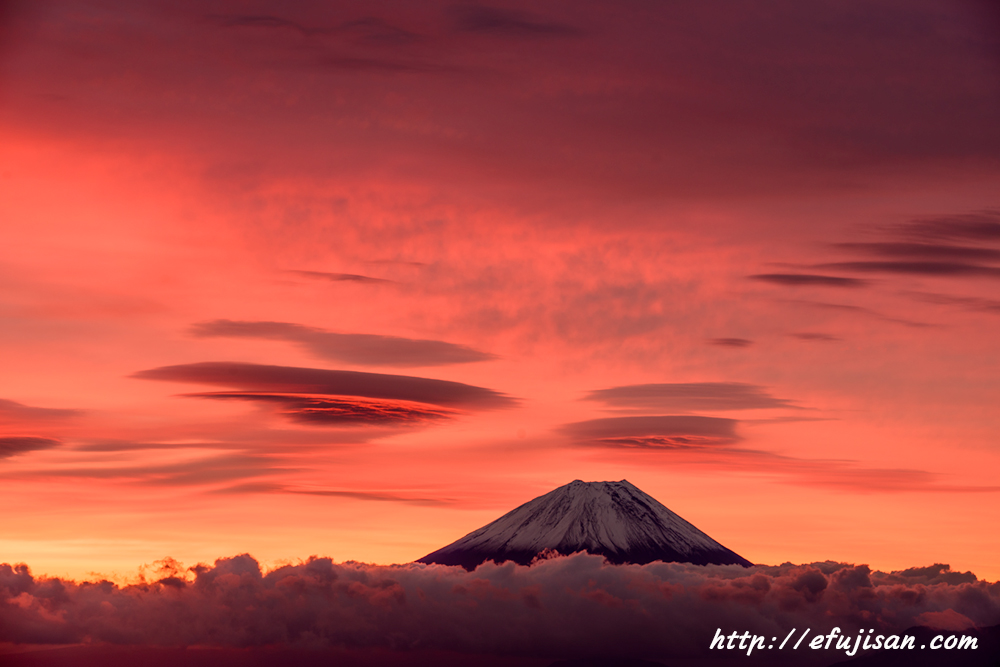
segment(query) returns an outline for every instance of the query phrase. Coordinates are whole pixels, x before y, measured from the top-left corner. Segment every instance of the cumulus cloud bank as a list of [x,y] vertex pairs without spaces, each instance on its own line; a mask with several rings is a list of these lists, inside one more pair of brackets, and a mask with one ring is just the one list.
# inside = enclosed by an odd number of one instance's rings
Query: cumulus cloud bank
[[610,565],[598,556],[581,554],[538,561],[530,567],[488,563],[469,573],[459,567],[417,564],[380,566],[316,558],[263,573],[257,561],[245,554],[184,570],[168,558],[161,562],[158,581],[121,586],[105,581],[90,583],[33,577],[26,566],[0,565],[0,642],[63,644],[92,641],[126,645],[235,647],[273,645],[446,650],[477,654],[565,657],[613,654],[656,659],[704,655],[716,628],[783,636],[792,628],[812,627],[818,632],[837,626],[849,634],[863,628],[894,634],[921,623],[943,622],[951,630],[1000,623],[1000,583],[988,583],[941,565],[889,573],[874,572],[867,566],[829,562],[778,566],[697,566],[686,564]]

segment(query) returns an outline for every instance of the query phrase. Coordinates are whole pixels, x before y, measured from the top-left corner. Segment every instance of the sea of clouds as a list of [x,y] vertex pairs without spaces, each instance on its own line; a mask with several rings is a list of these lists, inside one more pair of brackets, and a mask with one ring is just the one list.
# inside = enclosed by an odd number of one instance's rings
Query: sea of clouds
[[897,633],[919,624],[957,631],[1000,624],[1000,582],[986,582],[940,565],[889,573],[873,571],[867,566],[829,562],[778,566],[697,566],[686,564],[610,565],[601,557],[583,553],[537,561],[532,566],[486,563],[470,573],[458,567],[416,564],[381,566],[317,558],[265,572],[251,555],[240,555],[185,570],[169,559],[157,563],[157,577],[126,585],[33,576],[26,565],[0,565],[0,642],[39,644],[103,643],[152,646],[274,646],[427,649],[483,654],[552,657],[591,656],[610,652],[655,658],[704,655],[717,628],[782,638],[793,628],[826,632],[836,625],[847,635],[869,627],[882,634]]

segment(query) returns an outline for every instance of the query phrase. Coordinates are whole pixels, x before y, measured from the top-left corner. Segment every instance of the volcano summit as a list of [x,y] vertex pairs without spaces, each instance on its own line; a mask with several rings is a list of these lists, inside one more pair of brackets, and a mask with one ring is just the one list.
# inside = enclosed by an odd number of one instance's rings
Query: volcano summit
[[585,482],[577,480],[530,501],[451,544],[421,558],[417,562],[464,566],[469,571],[485,561],[513,561],[525,566],[545,550],[552,550],[565,555],[581,551],[605,556],[612,563],[644,564],[654,561],[683,562],[701,565],[712,564],[738,564],[749,568],[751,563],[720,544],[627,481],[611,482]]

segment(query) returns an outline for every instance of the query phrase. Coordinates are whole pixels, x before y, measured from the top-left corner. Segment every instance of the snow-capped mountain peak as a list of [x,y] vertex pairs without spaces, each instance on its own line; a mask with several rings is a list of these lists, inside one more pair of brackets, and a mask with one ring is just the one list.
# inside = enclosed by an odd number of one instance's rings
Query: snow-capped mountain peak
[[615,482],[586,482],[575,480],[519,507],[451,544],[422,558],[417,562],[461,565],[469,569],[487,560],[504,561],[508,559],[526,565],[546,549],[566,554],[582,551],[603,555],[613,563],[645,563],[657,560],[703,564],[737,564],[749,566],[750,562],[726,548],[626,480]]

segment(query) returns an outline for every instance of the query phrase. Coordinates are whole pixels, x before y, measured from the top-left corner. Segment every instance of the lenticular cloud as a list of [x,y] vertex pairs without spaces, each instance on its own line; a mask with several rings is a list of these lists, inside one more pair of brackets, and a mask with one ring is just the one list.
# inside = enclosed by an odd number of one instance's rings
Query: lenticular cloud
[[627,647],[630,654],[655,658],[703,655],[716,628],[783,636],[793,627],[826,631],[836,625],[849,634],[865,627],[888,633],[945,619],[949,629],[1000,623],[1000,583],[979,582],[974,575],[936,566],[886,574],[858,566],[831,562],[780,566],[701,566],[659,562],[646,565],[609,565],[601,557],[582,554],[537,561],[531,567],[488,563],[469,573],[458,567],[418,564],[379,566],[317,558],[264,573],[251,555],[240,555],[150,582],[121,586],[108,582],[84,583],[32,576],[26,566],[0,565],[0,641],[39,644],[91,642],[154,646],[246,646],[275,645],[407,649],[438,649],[470,653],[551,656],[594,655]]

